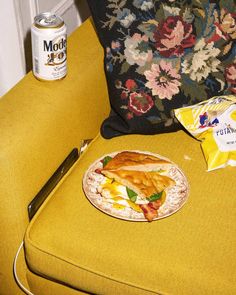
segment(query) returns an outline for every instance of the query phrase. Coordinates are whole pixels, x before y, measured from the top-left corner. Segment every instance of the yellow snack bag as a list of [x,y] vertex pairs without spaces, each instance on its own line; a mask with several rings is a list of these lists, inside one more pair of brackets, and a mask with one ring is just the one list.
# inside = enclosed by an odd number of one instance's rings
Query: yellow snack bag
[[220,168],[226,167],[227,165],[236,166],[236,95],[229,95],[227,96],[215,96],[210,99],[194,105],[174,110],[176,117],[185,128],[189,132],[197,139],[201,141],[202,150],[207,163],[207,170],[209,171]]

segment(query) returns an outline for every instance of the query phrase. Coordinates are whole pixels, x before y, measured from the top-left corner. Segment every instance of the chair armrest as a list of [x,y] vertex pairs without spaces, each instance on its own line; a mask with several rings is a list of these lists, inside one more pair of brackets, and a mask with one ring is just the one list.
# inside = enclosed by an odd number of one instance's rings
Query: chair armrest
[[[30,73],[24,78],[0,100],[0,128],[1,132],[0,149],[0,173],[1,177],[0,186],[0,218],[1,222],[0,235],[2,245],[0,255],[1,266],[4,271],[0,289],[0,293],[4,294],[1,288],[9,288],[9,280],[13,283],[12,268],[13,258],[19,244],[23,237],[28,222],[27,209],[28,204],[72,149],[79,146],[82,139],[94,137],[99,130],[101,122],[107,114],[109,108],[105,78],[103,71],[103,50],[100,45],[90,20],[89,19],[68,38],[68,74],[64,80],[52,82],[40,82]],[[9,289],[8,293],[17,294]]]

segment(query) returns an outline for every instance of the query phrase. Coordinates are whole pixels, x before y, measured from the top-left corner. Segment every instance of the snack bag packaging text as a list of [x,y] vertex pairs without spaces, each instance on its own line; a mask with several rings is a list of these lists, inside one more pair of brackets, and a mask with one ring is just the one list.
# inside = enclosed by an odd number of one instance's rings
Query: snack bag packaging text
[[209,171],[220,168],[226,167],[227,165],[236,166],[236,95],[229,95],[227,96],[217,96],[205,101],[192,106],[181,108],[175,110],[175,115],[180,122],[190,134],[191,134],[197,139],[201,141],[202,150],[207,163],[207,170]]

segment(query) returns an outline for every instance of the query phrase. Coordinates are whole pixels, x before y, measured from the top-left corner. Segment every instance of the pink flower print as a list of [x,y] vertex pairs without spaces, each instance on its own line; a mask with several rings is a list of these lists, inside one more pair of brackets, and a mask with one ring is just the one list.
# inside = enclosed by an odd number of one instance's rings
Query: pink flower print
[[143,92],[140,93],[134,92],[132,93],[131,93],[129,98],[128,109],[133,113],[138,116],[145,114],[147,112],[153,107],[154,103],[151,97],[147,94]]
[[156,47],[160,54],[166,57],[175,56],[182,56],[185,48],[191,48],[195,43],[195,37],[192,33],[193,29],[191,24],[184,22],[180,16],[169,16],[164,22],[160,23],[154,35],[154,38],[156,42]]
[[143,36],[140,34],[136,33],[131,37],[129,36],[125,41],[125,48],[124,53],[128,64],[132,65],[136,64],[140,66],[144,66],[147,62],[151,61],[153,57],[153,54],[151,48],[149,48],[148,37],[144,35]]
[[147,87],[152,90],[152,94],[153,96],[157,96],[161,99],[166,99],[171,100],[174,95],[178,93],[179,93],[179,86],[181,85],[180,81],[179,81],[181,77],[177,72],[172,66],[172,64],[163,60],[158,64],[153,64],[150,70],[144,72],[145,77],[149,81],[144,85]]
[[112,41],[111,44],[111,48],[116,51],[118,51],[120,49],[121,45],[119,41]]

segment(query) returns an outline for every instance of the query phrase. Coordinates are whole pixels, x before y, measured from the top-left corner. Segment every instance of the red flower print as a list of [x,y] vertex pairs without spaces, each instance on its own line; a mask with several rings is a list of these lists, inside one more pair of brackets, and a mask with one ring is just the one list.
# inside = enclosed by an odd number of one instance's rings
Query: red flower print
[[122,91],[121,95],[121,99],[125,99],[129,96],[128,95],[126,91]]
[[139,116],[146,113],[147,112],[153,107],[154,103],[151,97],[145,93],[144,92],[140,93],[134,92],[130,94],[129,100],[128,109],[136,115]]
[[129,120],[133,118],[133,113],[129,112],[128,112],[126,116],[127,119]]
[[165,21],[159,24],[155,33],[154,34],[154,38],[156,42],[155,45],[157,49],[161,55],[166,57],[175,56],[180,56],[184,54],[184,49],[192,47],[195,43],[196,38],[192,33],[193,29],[191,24],[184,22],[180,16],[169,16]]
[[137,86],[136,82],[132,79],[128,79],[125,84],[126,88],[130,91],[134,91],[137,87]]
[[236,84],[236,63],[233,63],[233,64],[227,67],[226,70],[226,77],[227,81],[233,84]]
[[214,42],[219,41],[217,40],[223,39],[227,41],[236,39],[236,14],[228,12],[225,8],[222,8],[219,16],[216,12],[215,15],[214,14],[216,20],[214,24],[215,26],[215,32],[213,36],[208,40],[208,43],[213,41]]
[[234,93],[236,93],[236,63],[233,63],[233,64],[227,67],[225,71],[226,79],[227,81],[230,85],[230,90]]

